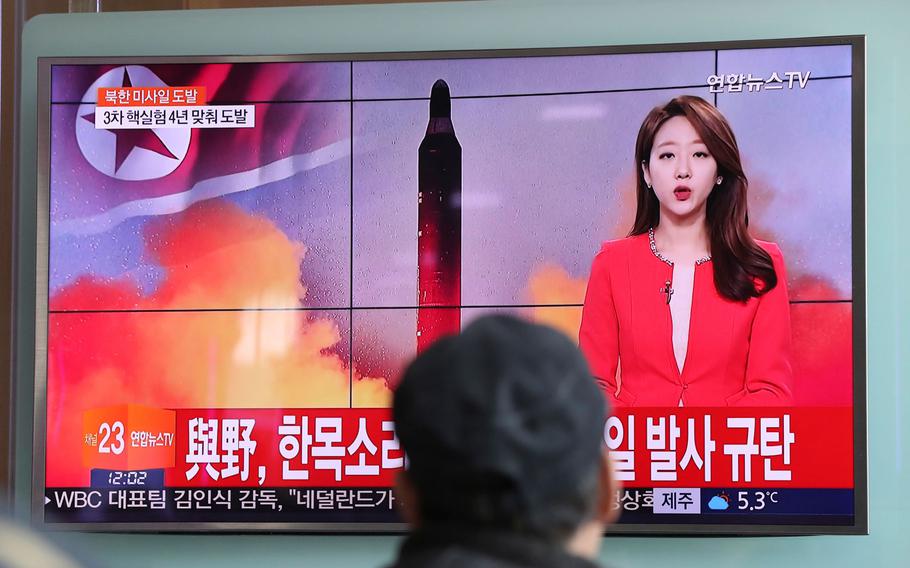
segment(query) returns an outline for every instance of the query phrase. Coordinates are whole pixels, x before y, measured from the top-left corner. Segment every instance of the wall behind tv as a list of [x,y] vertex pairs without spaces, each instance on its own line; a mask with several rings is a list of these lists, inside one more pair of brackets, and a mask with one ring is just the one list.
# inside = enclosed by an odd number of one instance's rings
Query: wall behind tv
[[[483,2],[63,15],[40,16],[27,23],[23,38],[18,260],[15,500],[18,514],[26,517],[30,501],[34,330],[36,139],[36,62],[42,56],[254,54],[416,51],[612,45],[859,34],[867,36],[867,230],[869,486],[870,536],[841,537],[739,538],[663,538],[619,537],[606,539],[601,557],[611,565],[621,567],[672,565],[681,567],[726,566],[901,566],[910,555],[910,449],[910,385],[903,384],[910,368],[904,356],[910,352],[907,324],[910,319],[910,262],[903,225],[910,202],[906,164],[910,149],[910,66],[906,62],[910,49],[905,23],[910,20],[910,7],[902,0],[816,0],[716,1],[711,0],[583,1],[492,0]],[[109,566],[183,566],[227,568],[237,566],[380,566],[392,559],[400,538],[371,536],[63,534],[56,538]]]

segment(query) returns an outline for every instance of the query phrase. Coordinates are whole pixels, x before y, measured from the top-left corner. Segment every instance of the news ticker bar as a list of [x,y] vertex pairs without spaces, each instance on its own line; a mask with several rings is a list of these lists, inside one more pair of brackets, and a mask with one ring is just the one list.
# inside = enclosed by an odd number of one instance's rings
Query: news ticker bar
[[[283,522],[352,523],[401,522],[395,511],[395,497],[390,488],[291,488],[287,487],[259,488],[240,487],[174,488],[108,485],[104,487],[82,488],[48,488],[45,493],[46,522],[69,523],[178,522]],[[620,490],[617,495],[617,504],[622,510],[621,523],[742,524],[806,524],[851,525],[854,517],[854,491],[850,489],[637,488]]]
[[[140,485],[133,472],[164,468],[164,484],[170,487],[385,487],[393,485],[395,473],[404,467],[404,454],[397,440],[389,408],[351,409],[165,409],[128,404],[90,409],[83,413],[82,464],[85,468],[127,472],[127,479],[112,479],[112,486]],[[853,488],[853,414],[851,408],[810,408],[783,409],[693,408],[618,409],[604,424],[604,443],[611,449],[617,477],[628,487],[682,487]],[[82,485],[81,479],[51,481],[58,486]],[[840,446],[837,452],[830,449],[835,440]]]

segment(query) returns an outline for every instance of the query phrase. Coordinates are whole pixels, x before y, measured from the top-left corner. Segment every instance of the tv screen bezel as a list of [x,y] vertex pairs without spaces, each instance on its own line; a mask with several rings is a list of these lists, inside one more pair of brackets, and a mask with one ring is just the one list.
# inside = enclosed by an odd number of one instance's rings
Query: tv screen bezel
[[36,256],[35,361],[32,498],[32,516],[43,528],[68,531],[200,533],[278,532],[355,534],[397,534],[408,529],[403,523],[174,522],[160,523],[56,523],[45,520],[46,410],[48,317],[50,149],[51,125],[51,73],[55,65],[216,63],[345,62],[504,58],[632,54],[846,45],[852,48],[851,97],[851,142],[852,176],[851,183],[852,265],[853,431],[854,525],[833,525],[639,524],[617,524],[610,527],[607,534],[624,535],[704,536],[709,535],[868,535],[868,499],[866,325],[865,80],[865,35],[835,36],[610,46],[444,51],[261,55],[237,55],[42,57],[38,58]]

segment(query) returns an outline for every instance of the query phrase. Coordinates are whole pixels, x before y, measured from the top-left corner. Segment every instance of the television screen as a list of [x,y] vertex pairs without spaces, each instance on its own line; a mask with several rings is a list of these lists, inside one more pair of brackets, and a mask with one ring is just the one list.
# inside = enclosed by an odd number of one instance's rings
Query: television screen
[[[34,510],[47,526],[99,530],[401,530],[391,486],[405,463],[388,407],[403,366],[428,345],[484,314],[507,312],[554,326],[578,342],[614,411],[602,433],[622,479],[620,533],[865,533],[866,529],[864,318],[863,39],[848,37],[585,49],[319,56],[41,59],[39,114],[39,268],[36,380]],[[689,256],[679,245],[687,214],[706,210],[700,250]]]

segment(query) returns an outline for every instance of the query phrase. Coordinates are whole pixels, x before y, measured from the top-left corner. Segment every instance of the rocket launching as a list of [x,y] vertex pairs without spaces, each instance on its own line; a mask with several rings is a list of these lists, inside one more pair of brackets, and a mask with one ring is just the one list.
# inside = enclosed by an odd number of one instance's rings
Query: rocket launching
[[456,137],[451,118],[451,99],[448,85],[441,79],[435,82],[431,90],[428,127],[418,150],[418,275],[417,352],[422,352],[439,337],[460,333],[461,270],[461,147]]

